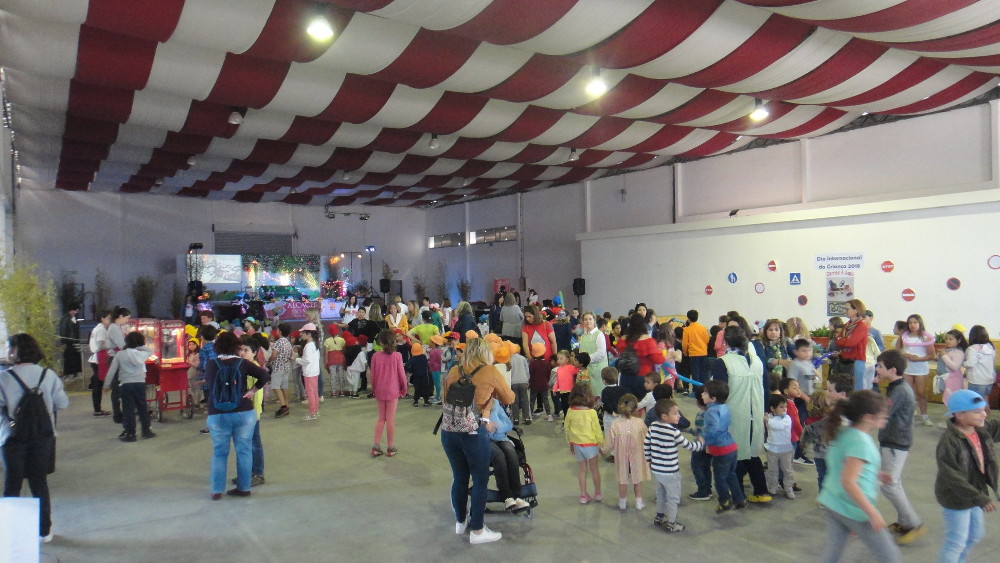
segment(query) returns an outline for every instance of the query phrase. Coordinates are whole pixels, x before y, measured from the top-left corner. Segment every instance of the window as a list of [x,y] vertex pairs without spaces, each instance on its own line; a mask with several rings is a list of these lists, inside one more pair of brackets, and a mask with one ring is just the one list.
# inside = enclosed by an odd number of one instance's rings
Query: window
[[513,241],[517,241],[517,227],[514,225],[483,229],[469,232],[469,244],[478,244]]
[[440,248],[462,246],[464,241],[463,233],[459,232],[431,236],[428,240],[428,248]]

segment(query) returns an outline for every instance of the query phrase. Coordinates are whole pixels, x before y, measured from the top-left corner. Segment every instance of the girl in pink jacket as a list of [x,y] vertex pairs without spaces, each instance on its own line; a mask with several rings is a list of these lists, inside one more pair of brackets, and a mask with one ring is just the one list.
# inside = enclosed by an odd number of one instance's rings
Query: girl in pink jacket
[[375,426],[374,443],[370,453],[373,458],[383,455],[380,445],[383,429],[385,429],[387,441],[386,456],[391,457],[397,453],[394,443],[395,425],[394,421],[398,400],[406,394],[408,385],[405,376],[401,354],[397,352],[394,334],[390,329],[382,329],[376,338],[382,350],[373,354],[370,363],[370,379],[373,393],[378,405],[378,418]]

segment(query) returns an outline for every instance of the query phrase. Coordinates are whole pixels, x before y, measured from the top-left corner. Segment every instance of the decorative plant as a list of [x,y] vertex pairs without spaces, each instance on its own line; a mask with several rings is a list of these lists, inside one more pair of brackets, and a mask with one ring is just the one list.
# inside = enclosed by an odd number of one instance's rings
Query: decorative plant
[[171,294],[171,315],[177,318],[183,318],[184,312],[184,302],[185,294],[183,289],[179,284],[174,283]]
[[35,337],[38,342],[44,356],[42,365],[53,368],[57,368],[61,360],[61,351],[58,345],[56,313],[56,289],[53,280],[41,280],[37,274],[37,266],[32,263],[16,261],[11,269],[7,267],[0,269],[0,311],[6,324],[8,334],[26,333]]
[[97,319],[100,311],[110,311],[110,303],[111,289],[107,274],[101,268],[96,269],[93,293],[93,302],[94,306],[93,317]]
[[426,282],[423,276],[414,275],[412,279],[412,284],[413,290],[415,294],[415,299],[420,300],[422,297],[427,296],[427,291]]
[[443,261],[439,261],[437,265],[436,271],[435,288],[438,299],[442,301],[449,296],[448,294],[450,285],[447,280],[447,272],[445,264]]
[[457,287],[460,297],[462,301],[468,301],[471,299],[472,289],[472,285],[471,281],[467,279],[463,276],[460,276],[457,283]]
[[392,279],[393,271],[392,273],[392,268],[384,259],[382,262],[382,279]]
[[58,299],[63,313],[67,312],[71,306],[75,306],[82,307],[85,295],[83,285],[76,282],[73,274],[64,270],[61,275],[60,282],[58,288]]
[[829,337],[831,333],[829,327],[825,326],[820,326],[810,331],[811,336],[818,337]]
[[945,342],[946,332],[937,332],[939,333],[935,333],[935,343],[938,344],[944,344]]
[[352,285],[352,291],[356,294],[360,296],[368,296],[371,292],[371,287],[370,283],[366,280],[362,279],[361,281],[357,282]]
[[135,306],[135,316],[138,318],[148,318],[152,317],[152,304],[158,284],[154,278],[144,275],[140,275],[132,282],[131,291]]

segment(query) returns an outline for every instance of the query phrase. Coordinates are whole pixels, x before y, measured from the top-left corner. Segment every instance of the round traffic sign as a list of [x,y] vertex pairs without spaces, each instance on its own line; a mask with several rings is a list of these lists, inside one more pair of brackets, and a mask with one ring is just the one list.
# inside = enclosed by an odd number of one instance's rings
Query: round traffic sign
[[881,267],[882,271],[886,273],[888,273],[892,272],[894,268],[894,263],[891,261],[887,260],[883,262],[882,261]]
[[768,262],[767,266],[769,271],[773,272],[776,271],[777,267],[776,262],[772,260]]
[[800,295],[797,300],[799,305],[802,306],[806,305],[808,303],[808,299],[806,295]]
[[959,289],[961,285],[961,281],[956,277],[952,277],[947,280],[946,285],[948,289],[953,291]]
[[713,291],[714,291],[712,286],[710,285],[706,285],[704,289],[704,290],[707,295],[712,295]]
[[915,298],[915,291],[909,288],[905,288],[901,293],[901,296],[904,301],[909,302],[913,301]]
[[729,282],[734,284],[737,282],[738,278],[736,273],[732,272],[728,274],[727,278]]
[[761,294],[765,292],[765,287],[763,283],[759,282],[757,282],[754,287],[754,289],[757,294]]

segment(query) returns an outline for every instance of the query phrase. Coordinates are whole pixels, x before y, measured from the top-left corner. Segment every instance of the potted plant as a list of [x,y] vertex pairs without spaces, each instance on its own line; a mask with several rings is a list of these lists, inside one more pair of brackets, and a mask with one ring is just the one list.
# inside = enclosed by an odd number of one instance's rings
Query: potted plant
[[58,370],[62,355],[58,344],[56,315],[57,307],[57,292],[55,284],[52,280],[42,280],[37,274],[37,266],[32,263],[15,261],[12,268],[6,264],[0,271],[0,311],[6,323],[8,334],[27,333],[35,336],[44,356],[41,365]]
[[472,282],[464,277],[460,277],[457,283],[457,287],[461,300],[467,302],[471,299],[472,287]]
[[152,303],[155,295],[158,283],[154,278],[144,275],[140,275],[133,281],[131,289],[132,296],[136,307],[136,318],[152,318]]
[[829,327],[824,325],[809,331],[813,341],[824,348],[828,347],[831,334]]
[[418,301],[427,295],[427,291],[426,282],[423,277],[418,275],[414,275],[412,279],[412,284],[413,290],[415,294],[415,299]]

